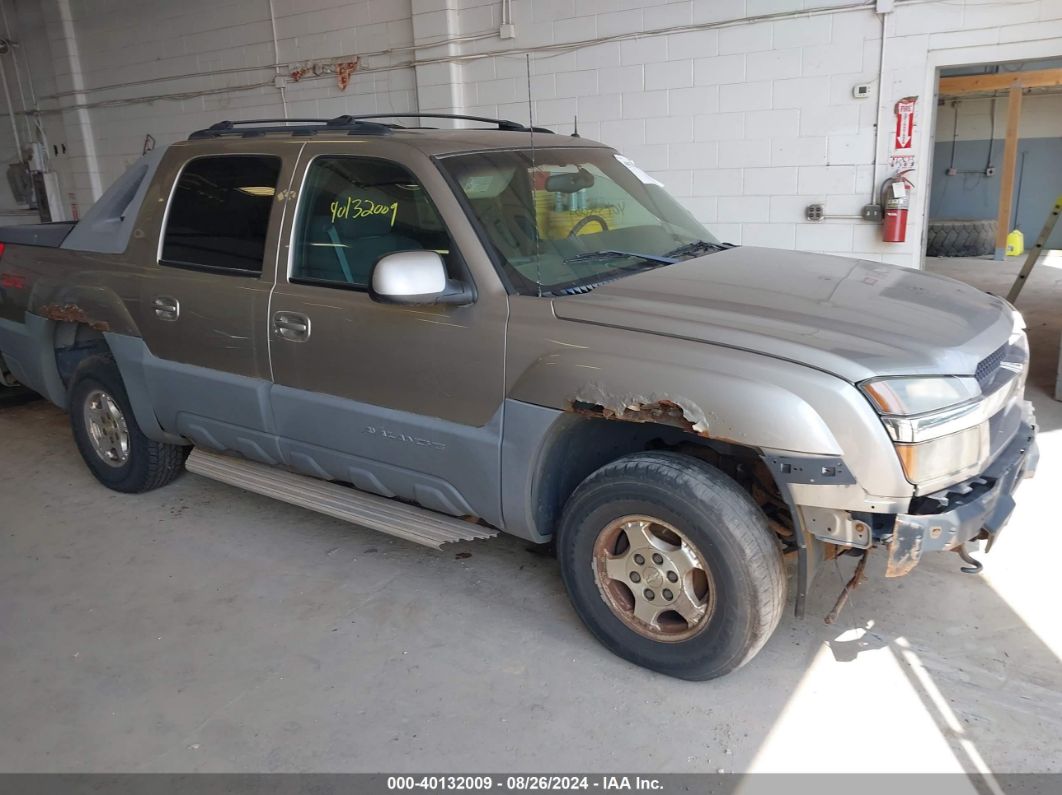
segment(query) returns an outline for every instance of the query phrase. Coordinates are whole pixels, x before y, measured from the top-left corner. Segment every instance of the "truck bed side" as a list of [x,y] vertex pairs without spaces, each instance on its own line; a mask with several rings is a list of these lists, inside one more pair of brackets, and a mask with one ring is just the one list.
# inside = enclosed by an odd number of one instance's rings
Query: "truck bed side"
[[15,379],[65,408],[66,394],[62,352],[101,344],[104,332],[140,336],[133,316],[140,300],[138,275],[142,269],[127,251],[138,247],[130,246],[146,195],[164,195],[168,186],[156,186],[154,177],[166,149],[156,150],[143,157],[109,188],[80,222],[0,228],[0,335],[0,366]]

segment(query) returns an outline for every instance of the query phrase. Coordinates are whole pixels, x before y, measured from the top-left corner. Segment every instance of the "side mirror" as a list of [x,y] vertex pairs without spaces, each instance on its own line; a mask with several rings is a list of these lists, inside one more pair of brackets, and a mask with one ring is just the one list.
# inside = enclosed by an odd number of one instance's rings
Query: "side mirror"
[[383,303],[410,304],[441,304],[464,305],[473,302],[473,291],[464,283],[447,278],[444,261],[437,252],[426,250],[396,252],[386,255],[377,261],[372,271],[370,286],[370,295],[373,300]]

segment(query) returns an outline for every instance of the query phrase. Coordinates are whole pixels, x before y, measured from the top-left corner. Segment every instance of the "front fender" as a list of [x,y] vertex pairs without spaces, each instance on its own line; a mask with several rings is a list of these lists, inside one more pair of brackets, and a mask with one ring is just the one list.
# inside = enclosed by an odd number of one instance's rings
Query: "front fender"
[[510,346],[508,371],[512,380],[507,396],[527,403],[579,413],[594,413],[613,419],[676,426],[702,437],[777,453],[840,456],[864,494],[907,497],[912,493],[879,418],[854,386],[833,375],[797,363],[747,351],[621,329],[566,322],[551,329],[551,337],[532,343],[516,338]]
[[[798,370],[795,366],[769,359],[771,368],[764,368],[760,357],[741,353],[742,360],[726,349],[696,356],[672,339],[666,349],[655,350],[657,357],[614,352],[595,347],[554,349],[541,357],[521,374],[510,393],[511,398],[539,405],[585,413],[599,412],[607,418],[674,425],[707,438],[749,446],[827,455],[841,455],[842,447],[821,415],[797,390],[802,384],[787,384],[779,370]],[[801,372],[788,373],[794,382],[807,380]],[[638,348],[645,349],[645,340],[639,340]]]

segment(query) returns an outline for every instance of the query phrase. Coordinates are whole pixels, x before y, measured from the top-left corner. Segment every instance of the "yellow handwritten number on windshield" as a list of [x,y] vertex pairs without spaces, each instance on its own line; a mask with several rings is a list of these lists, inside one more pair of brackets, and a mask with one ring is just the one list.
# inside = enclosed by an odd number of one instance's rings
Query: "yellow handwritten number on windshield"
[[350,220],[380,215],[390,215],[390,224],[393,228],[397,216],[398,202],[394,202],[389,205],[374,202],[370,199],[357,198],[348,196],[345,202],[333,201],[330,206],[333,224],[340,219]]

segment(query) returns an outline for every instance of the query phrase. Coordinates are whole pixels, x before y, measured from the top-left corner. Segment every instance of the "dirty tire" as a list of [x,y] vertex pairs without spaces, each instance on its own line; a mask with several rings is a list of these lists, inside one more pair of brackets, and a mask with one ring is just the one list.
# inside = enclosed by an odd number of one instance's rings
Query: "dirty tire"
[[[102,484],[113,490],[128,493],[141,493],[166,485],[180,474],[190,448],[157,442],[146,437],[137,424],[117,365],[109,355],[97,355],[85,359],[74,374],[69,392],[69,409],[74,438],[79,451],[87,466]],[[119,467],[105,462],[96,451],[91,440],[85,417],[85,405],[92,394],[98,394],[100,390],[109,395],[117,405],[125,421],[128,434],[128,459]]]
[[928,223],[926,256],[939,257],[971,257],[993,254],[995,249],[995,241],[998,224],[996,220],[935,220]]
[[[567,502],[557,534],[557,551],[563,579],[578,614],[594,635],[615,654],[645,668],[687,680],[706,680],[727,674],[750,660],[764,645],[779,623],[785,602],[787,586],[780,547],[761,510],[744,490],[723,472],[698,459],[669,451],[628,455],[597,470],[580,485]],[[628,515],[652,516],[673,526],[691,541],[712,571],[715,604],[702,629],[687,639],[670,642],[652,639],[632,630],[609,606],[598,587],[593,554],[597,536],[608,524]]]

